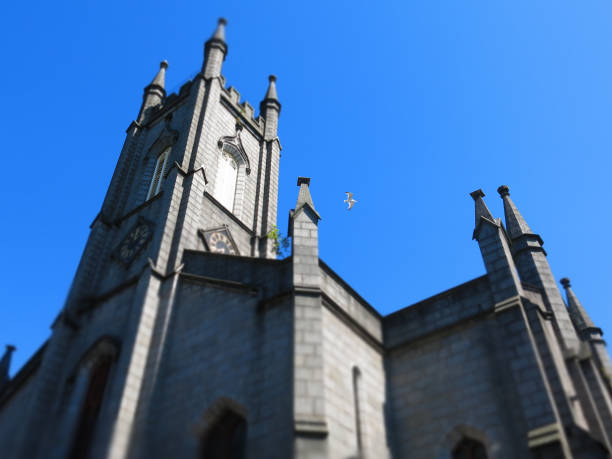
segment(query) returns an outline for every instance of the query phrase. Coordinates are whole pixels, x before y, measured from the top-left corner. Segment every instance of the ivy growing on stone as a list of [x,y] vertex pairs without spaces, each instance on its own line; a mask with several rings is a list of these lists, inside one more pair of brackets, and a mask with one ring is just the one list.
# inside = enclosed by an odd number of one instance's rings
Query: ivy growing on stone
[[270,231],[265,236],[273,242],[273,248],[277,256],[283,256],[288,255],[290,245],[290,241],[289,237],[283,236],[278,227],[275,224]]

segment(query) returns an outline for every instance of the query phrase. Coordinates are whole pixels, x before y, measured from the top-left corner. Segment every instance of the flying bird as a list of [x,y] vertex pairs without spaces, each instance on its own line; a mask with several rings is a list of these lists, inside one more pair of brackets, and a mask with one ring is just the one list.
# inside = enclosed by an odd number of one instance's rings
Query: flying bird
[[353,194],[354,193],[349,192],[345,192],[347,196],[347,199],[343,201],[346,203],[348,203],[348,209],[346,210],[350,210],[353,206],[355,202],[358,202],[352,198]]

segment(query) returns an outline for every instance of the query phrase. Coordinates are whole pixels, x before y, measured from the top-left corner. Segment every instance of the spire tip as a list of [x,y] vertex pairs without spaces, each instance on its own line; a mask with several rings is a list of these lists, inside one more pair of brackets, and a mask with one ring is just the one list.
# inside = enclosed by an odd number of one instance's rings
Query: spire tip
[[218,24],[221,25],[225,25],[223,26],[227,25],[227,21],[224,17],[220,17],[218,20]]
[[483,192],[481,188],[470,193],[470,195],[475,201],[479,198],[481,198],[485,196],[484,192]]
[[506,185],[501,185],[497,190],[501,197],[509,196],[510,195],[509,191],[509,187]]
[[164,60],[160,62],[160,69],[167,69],[169,64],[167,60]]
[[297,184],[297,186],[299,186],[303,184],[305,184],[308,186],[309,186],[311,178],[309,177],[298,177]]
[[564,288],[566,288],[566,289],[571,287],[570,280],[569,278],[565,277],[561,279],[560,280],[560,281]]
[[268,78],[270,83],[276,82],[277,78],[276,75],[271,74]]

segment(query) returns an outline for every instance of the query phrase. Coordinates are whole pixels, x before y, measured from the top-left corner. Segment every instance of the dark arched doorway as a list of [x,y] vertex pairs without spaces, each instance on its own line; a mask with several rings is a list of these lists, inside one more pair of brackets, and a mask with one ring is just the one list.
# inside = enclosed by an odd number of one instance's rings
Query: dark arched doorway
[[230,410],[223,411],[223,413],[206,432],[202,439],[201,450],[201,459],[246,459],[246,444],[247,424],[245,419],[238,414]]
[[464,437],[452,450],[452,459],[487,459],[486,449],[484,445],[478,441],[473,439]]

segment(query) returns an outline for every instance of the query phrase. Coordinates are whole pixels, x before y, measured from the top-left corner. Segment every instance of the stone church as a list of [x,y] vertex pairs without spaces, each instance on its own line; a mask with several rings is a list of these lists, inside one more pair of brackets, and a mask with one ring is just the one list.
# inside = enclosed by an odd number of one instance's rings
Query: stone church
[[202,71],[173,94],[165,94],[166,61],[145,91],[139,114],[130,125],[107,194],[94,222],[64,308],[54,321],[50,338],[13,377],[9,379],[10,345],[0,363],[0,457],[7,459],[77,459],[204,458],[208,459],[489,458],[606,458],[612,450],[612,365],[599,328],[592,322],[566,279],[561,279],[565,300],[549,267],[541,237],[529,227],[504,185],[498,189],[505,208],[505,222],[489,213],[481,189],[471,193],[475,206],[474,239],[482,253],[484,275],[384,317],[318,257],[318,212],[309,192],[310,178],[299,177],[296,204],[289,216],[290,256],[277,260],[277,240],[270,235],[277,222],[278,175],[281,145],[276,132],[281,108],[273,75],[256,116],[254,110],[220,74],[228,51],[222,19],[205,44]]

